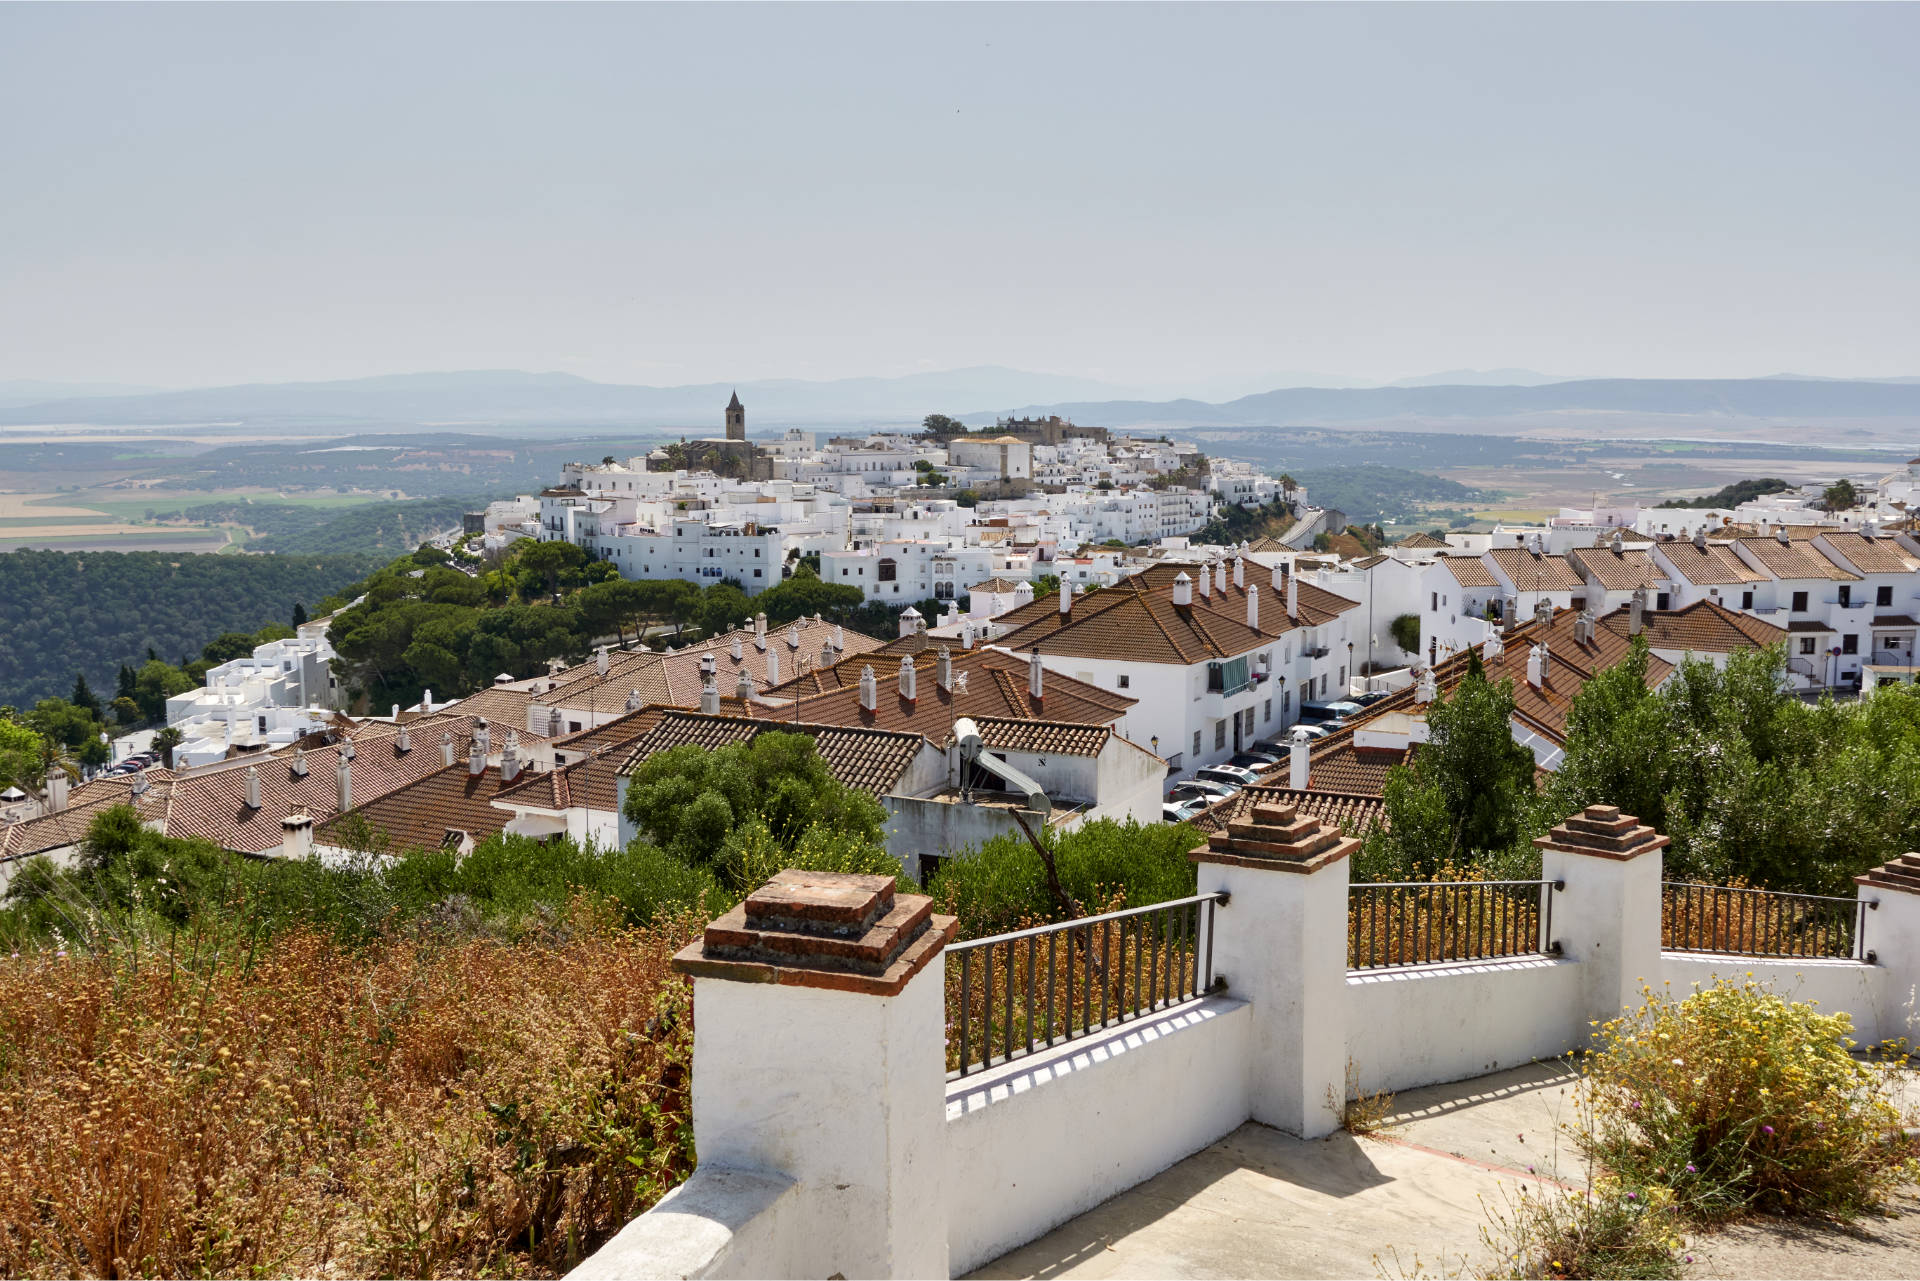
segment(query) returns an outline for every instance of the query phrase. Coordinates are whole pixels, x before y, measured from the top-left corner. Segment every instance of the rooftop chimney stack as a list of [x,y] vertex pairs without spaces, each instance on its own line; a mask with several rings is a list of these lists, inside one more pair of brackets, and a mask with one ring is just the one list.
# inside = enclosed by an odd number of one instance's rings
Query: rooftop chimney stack
[[595,668],[597,676],[605,677],[608,673],[610,668],[610,660],[607,646],[603,644],[596,647]]
[[519,757],[519,743],[516,731],[509,730],[503,746],[500,773],[503,782],[511,782],[517,778],[522,769],[522,763]]
[[709,715],[718,714],[721,705],[716,673],[707,672],[703,676],[699,708],[701,712]]
[[1224,600],[1228,590],[1228,570],[1226,562],[1224,558],[1215,563],[1215,571],[1216,589]]
[[743,655],[743,644],[741,636],[736,632],[730,642],[730,657],[733,662],[738,663],[742,661]]
[[1692,541],[1695,548],[1701,551],[1705,551],[1707,546],[1707,542],[1704,525],[1695,531]]
[[441,752],[443,763],[443,768],[451,768],[455,762],[456,753],[450,733],[443,733],[443,738],[441,746]]
[[1628,632],[1630,637],[1641,635],[1644,628],[1644,612],[1646,607],[1647,595],[1645,587],[1635,589],[1629,604]]
[[291,765],[291,772],[294,777],[299,778],[307,777],[309,770],[304,746],[296,746]]
[[1059,594],[1059,612],[1064,617],[1069,616],[1072,608],[1073,587],[1069,580],[1062,577]]
[[1527,683],[1536,689],[1542,687],[1544,662],[1542,645],[1536,644],[1529,647],[1526,675]]
[[1437,680],[1433,668],[1429,666],[1421,671],[1414,690],[1414,699],[1416,703],[1431,703],[1437,699]]
[[1622,555],[1624,550],[1624,543],[1623,532],[1618,528],[1614,529],[1610,542],[1610,551],[1616,555]]
[[1290,573],[1287,578],[1286,613],[1290,620],[1298,621],[1298,573]]
[[1247,588],[1246,602],[1247,612],[1246,616],[1248,627],[1257,631],[1259,627],[1259,587],[1255,585]]
[[63,812],[67,807],[68,803],[69,778],[64,769],[56,766],[49,770],[46,789],[48,812],[53,813]]
[[468,768],[470,776],[477,776],[483,774],[487,766],[487,756],[486,745],[483,739],[476,735],[470,743]]
[[898,677],[900,696],[910,704],[917,704],[917,672],[912,657],[907,655],[901,655]]
[[1271,587],[1277,596],[1285,590],[1285,572],[1283,564],[1276,563],[1272,568],[1271,575]]
[[638,689],[632,689],[625,703],[625,710],[630,712],[639,710],[644,701]]
[[350,767],[352,759],[344,749],[337,759],[337,799],[339,812],[344,813],[353,808]]
[[312,820],[303,810],[289,813],[282,821],[283,834],[281,852],[283,859],[304,859],[310,856],[313,844],[312,837],[313,825]]
[[[787,645],[790,650],[798,651],[800,644],[800,633],[798,621],[789,623],[786,636]],[[911,611],[917,615],[917,611]]]
[[738,699],[744,701],[750,699],[753,693],[753,685],[752,680],[746,669],[742,667],[738,672],[734,696]]
[[1192,579],[1182,570],[1173,581],[1172,596],[1172,603],[1177,607],[1186,607],[1192,604]]
[[952,688],[952,670],[950,649],[943,645],[937,652],[935,670],[937,687],[941,690],[950,692]]
[[766,647],[767,625],[767,615],[763,612],[758,612],[754,620],[754,644],[763,651]]
[[1790,545],[1790,538],[1788,530],[1784,522],[1776,525],[1774,529],[1775,538],[1780,545]]
[[870,713],[877,711],[877,681],[872,666],[866,663],[862,668],[859,684],[859,698],[861,709]]
[[1198,569],[1197,583],[1200,599],[1207,602],[1211,599],[1211,590],[1212,576],[1210,568],[1203,563]]
[[[558,737],[564,732],[565,726],[560,708],[555,706],[550,709],[546,729],[546,737]],[[530,732],[537,732],[531,725]]]
[[1489,667],[1503,656],[1504,646],[1497,632],[1488,635],[1482,646],[1482,661],[1484,667]]
[[398,721],[401,709],[399,704],[391,704],[390,719],[397,723]]
[[431,688],[423,689],[423,696],[421,701],[420,708],[423,714],[431,712],[432,708]]
[[1040,652],[1037,647],[1032,652],[1030,661],[1029,684],[1030,695],[1036,702],[1044,700],[1044,671]]
[[765,668],[767,685],[771,687],[778,684],[781,679],[781,664],[778,648],[769,648],[765,655]]
[[1233,570],[1233,582],[1235,587],[1242,588],[1246,587],[1246,576],[1245,572],[1246,560],[1244,556],[1239,556],[1234,559]]
[[396,750],[399,755],[408,755],[411,751],[410,734],[410,728],[403,724],[399,728],[396,738]]
[[969,651],[973,649],[975,639],[972,619],[968,618],[962,622],[961,640],[963,650]]
[[837,653],[844,653],[845,647],[844,628],[837,623],[832,630],[831,644]]
[[1292,734],[1289,755],[1289,787],[1296,791],[1308,790],[1310,775],[1311,736],[1303,728],[1296,728]]
[[488,723],[482,720],[475,729],[474,736],[480,747],[483,756],[491,756],[491,737]]

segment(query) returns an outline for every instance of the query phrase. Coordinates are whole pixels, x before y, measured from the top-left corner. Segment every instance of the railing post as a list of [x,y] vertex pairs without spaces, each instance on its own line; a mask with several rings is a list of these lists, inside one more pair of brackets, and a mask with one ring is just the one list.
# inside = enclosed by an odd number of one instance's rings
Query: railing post
[[1361,844],[1289,805],[1257,805],[1245,820],[1234,820],[1190,856],[1199,866],[1199,892],[1229,892],[1230,902],[1215,911],[1208,939],[1214,972],[1225,979],[1229,993],[1250,1003],[1253,1017],[1253,1055],[1249,1068],[1253,1119],[1303,1137],[1320,1137],[1338,1128],[1345,1099],[1348,858]]
[[1920,1043],[1920,853],[1908,853],[1855,879],[1861,937],[1856,943],[1857,954],[1872,959],[1880,978],[1873,986],[1873,1026],[1856,1014],[1855,1038],[1865,1045],[1902,1037],[1912,1046]]
[[958,931],[955,918],[935,916],[925,896],[895,895],[893,879],[885,876],[785,871],[707,928],[703,940],[681,951],[673,965],[694,978],[693,1124],[700,1167],[782,1174],[796,1184],[798,1212],[783,1233],[779,1258],[735,1260],[736,1275],[946,1277],[948,1264],[945,1187],[944,949]]
[[1559,942],[1562,956],[1583,965],[1580,1004],[1571,1044],[1586,1045],[1591,1021],[1606,1022],[1638,1002],[1641,985],[1659,982],[1661,971],[1662,852],[1671,840],[1611,805],[1591,805],[1533,841],[1542,851],[1544,881],[1565,882],[1551,913],[1554,937],[1542,938],[1543,951]]

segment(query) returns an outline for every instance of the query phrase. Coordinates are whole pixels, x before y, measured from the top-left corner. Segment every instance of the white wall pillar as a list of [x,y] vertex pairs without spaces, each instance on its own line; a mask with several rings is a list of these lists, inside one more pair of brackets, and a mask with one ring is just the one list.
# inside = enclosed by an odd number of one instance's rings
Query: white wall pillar
[[945,1277],[948,1271],[946,1218],[944,948],[958,930],[954,917],[935,917],[925,896],[899,896],[886,876],[784,872],[708,928],[704,939],[681,952],[674,966],[694,976],[695,1034],[692,1103],[699,1168],[775,1173],[795,1181],[799,1230],[783,1234],[781,1262],[802,1276]]
[[1858,900],[1876,905],[1860,913],[1865,946],[1882,978],[1873,988],[1875,996],[1871,1027],[1865,1017],[1855,1014],[1856,1037],[1863,1045],[1903,1037],[1912,1045],[1920,1045],[1920,853],[1909,853],[1856,879]]
[[1250,1096],[1254,1120],[1312,1139],[1338,1129],[1345,1100],[1348,858],[1361,843],[1287,805],[1256,805],[1247,819],[1234,821],[1195,852],[1200,893],[1227,890],[1231,901],[1215,911],[1212,946],[1214,972],[1225,977],[1230,993],[1249,1002],[1253,1016]]
[[1639,1004],[1642,985],[1657,983],[1661,972],[1662,852],[1671,840],[1611,805],[1590,805],[1533,842],[1542,850],[1544,880],[1563,883],[1563,888],[1551,892],[1551,938],[1543,940],[1549,947],[1558,942],[1562,955],[1581,964],[1581,1009],[1575,1011],[1574,1045],[1586,1045],[1590,1021],[1604,1022]]

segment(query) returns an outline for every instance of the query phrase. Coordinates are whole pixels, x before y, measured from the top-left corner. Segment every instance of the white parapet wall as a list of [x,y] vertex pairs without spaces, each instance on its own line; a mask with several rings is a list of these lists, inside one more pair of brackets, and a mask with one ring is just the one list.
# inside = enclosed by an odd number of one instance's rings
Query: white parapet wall
[[1584,1042],[1584,1021],[1577,1018],[1580,975],[1576,962],[1550,957],[1527,957],[1472,963],[1354,971],[1348,974],[1347,1056],[1360,1090],[1402,1090],[1457,1080],[1560,1055]]
[[965,1274],[1157,1173],[1229,1133],[1249,1117],[1250,1014],[1246,1002],[1216,996],[1202,998],[948,1083],[946,1150],[950,1268],[955,1276]]
[[1884,966],[1843,959],[1776,958],[1667,951],[1662,954],[1660,969],[1661,990],[1678,999],[1690,994],[1695,987],[1706,988],[1719,981],[1764,983],[1789,1000],[1813,1003],[1824,1013],[1848,1013],[1854,1025],[1854,1039],[1866,1046],[1894,1037],[1914,1038],[1911,978],[1896,985],[1894,974]]

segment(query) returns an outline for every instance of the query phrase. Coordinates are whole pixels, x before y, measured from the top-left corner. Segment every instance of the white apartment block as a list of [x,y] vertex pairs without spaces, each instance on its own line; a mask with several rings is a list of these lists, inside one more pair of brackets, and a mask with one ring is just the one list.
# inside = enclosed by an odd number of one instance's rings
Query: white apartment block
[[334,654],[321,626],[307,625],[301,635],[256,646],[251,655],[208,668],[203,686],[167,698],[167,725],[182,732],[183,742],[173,751],[173,764],[179,769],[223,759],[231,748],[259,749],[289,746],[303,735],[325,727],[342,700],[330,663]]

